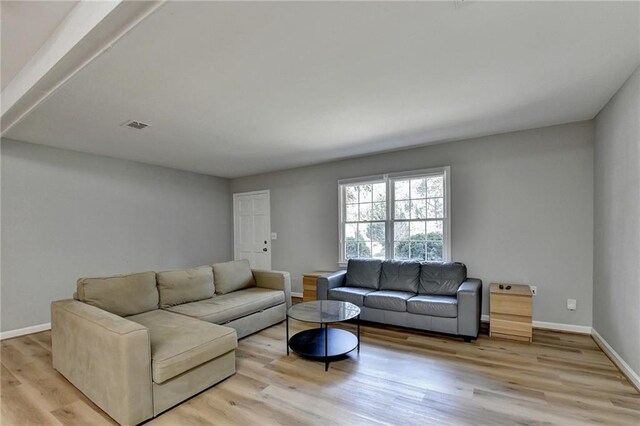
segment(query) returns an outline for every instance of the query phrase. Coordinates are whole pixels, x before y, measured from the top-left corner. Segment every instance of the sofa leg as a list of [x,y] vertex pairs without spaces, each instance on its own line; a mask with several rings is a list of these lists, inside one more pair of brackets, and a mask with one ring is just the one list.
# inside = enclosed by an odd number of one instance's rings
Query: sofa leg
[[472,337],[466,336],[463,337],[464,341],[464,342],[469,343],[472,341]]

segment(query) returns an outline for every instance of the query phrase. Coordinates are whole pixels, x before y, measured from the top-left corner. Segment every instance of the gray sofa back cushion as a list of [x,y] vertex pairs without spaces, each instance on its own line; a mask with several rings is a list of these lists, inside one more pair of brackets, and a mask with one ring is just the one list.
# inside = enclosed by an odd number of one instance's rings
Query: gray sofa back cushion
[[201,266],[196,268],[157,272],[157,282],[161,308],[167,308],[175,305],[207,299],[214,296],[214,286],[213,271],[211,266]]
[[429,262],[422,262],[420,268],[420,283],[418,291],[419,294],[427,294],[451,296],[455,296],[460,285],[467,278],[467,270],[464,264],[456,262]]
[[420,274],[420,263],[415,261],[385,260],[382,264],[381,269],[380,290],[393,290],[417,293],[419,284]]
[[254,277],[247,259],[233,261],[215,264],[213,265],[213,269],[215,285],[215,290],[216,294],[224,294],[239,290],[246,288],[252,287],[256,285]]
[[380,274],[382,261],[378,259],[349,259],[345,281],[345,287],[356,287],[377,289],[379,288]]
[[77,294],[78,300],[120,316],[126,316],[138,314],[152,310],[158,309],[159,299],[158,291],[156,287],[156,272],[144,272],[134,274],[95,278],[80,278],[77,282]]

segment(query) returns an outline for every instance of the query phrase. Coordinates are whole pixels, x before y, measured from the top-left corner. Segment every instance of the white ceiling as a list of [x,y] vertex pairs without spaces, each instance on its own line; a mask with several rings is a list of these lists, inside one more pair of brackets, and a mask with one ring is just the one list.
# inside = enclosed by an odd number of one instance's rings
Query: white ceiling
[[[164,5],[63,86],[6,134],[9,138],[227,177],[235,177],[411,146],[593,118],[640,62],[639,2],[567,2],[463,2],[424,3],[375,2],[273,3],[170,2]],[[132,118],[152,125],[141,132],[119,126]]]
[[13,1],[1,0],[0,5],[1,24],[0,35],[1,62],[0,71],[0,80],[2,90],[8,84],[53,33],[78,1]]

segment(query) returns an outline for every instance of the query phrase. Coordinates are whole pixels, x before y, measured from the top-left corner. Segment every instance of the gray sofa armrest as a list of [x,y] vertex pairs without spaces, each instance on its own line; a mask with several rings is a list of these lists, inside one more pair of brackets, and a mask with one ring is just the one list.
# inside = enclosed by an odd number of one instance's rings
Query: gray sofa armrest
[[477,338],[479,332],[480,326],[482,303],[482,280],[473,278],[467,278],[459,287],[457,292],[458,306],[458,334],[464,336]]
[[290,273],[285,271],[273,271],[252,269],[252,272],[256,281],[256,286],[258,287],[284,291],[287,308],[291,307],[292,303],[291,298],[291,284]]
[[153,417],[151,361],[149,330],[139,324],[85,303],[74,300],[62,300],[51,303],[51,330],[53,367],[62,374],[100,408],[122,425],[135,425]]
[[347,270],[341,270],[333,273],[322,276],[318,278],[317,283],[317,300],[328,300],[328,291],[333,288],[340,287],[344,285]]

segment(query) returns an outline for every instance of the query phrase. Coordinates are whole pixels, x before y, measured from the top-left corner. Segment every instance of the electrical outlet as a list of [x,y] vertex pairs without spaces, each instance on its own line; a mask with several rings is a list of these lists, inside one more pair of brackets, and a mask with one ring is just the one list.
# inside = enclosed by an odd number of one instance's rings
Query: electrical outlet
[[277,234],[276,232],[272,232],[271,235],[271,240],[277,240]]
[[536,296],[538,294],[537,291],[537,286],[530,286],[531,291],[533,296]]
[[567,309],[570,310],[576,310],[577,308],[577,303],[576,299],[567,299]]

